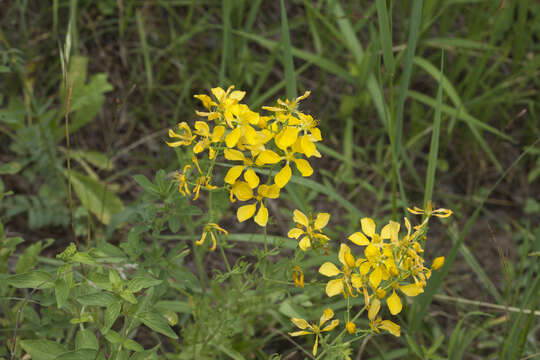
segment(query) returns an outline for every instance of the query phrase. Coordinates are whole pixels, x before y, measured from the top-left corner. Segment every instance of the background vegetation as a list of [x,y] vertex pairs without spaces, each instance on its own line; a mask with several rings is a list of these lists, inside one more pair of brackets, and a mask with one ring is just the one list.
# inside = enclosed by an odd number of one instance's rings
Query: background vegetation
[[[249,265],[265,253],[257,226],[236,223],[235,211],[223,202],[220,222],[231,234],[223,245],[234,268],[228,270],[218,253],[195,252],[191,242],[201,234],[201,211],[181,198],[168,175],[185,164],[185,155],[166,146],[167,130],[182,121],[192,121],[200,103],[192,97],[219,85],[248,91],[246,103],[255,109],[280,97],[312,90],[302,109],[319,120],[323,138],[317,176],[289,183],[279,203],[270,203],[274,219],[269,231],[280,252],[270,256],[275,264],[267,273],[290,275],[290,269],[279,268],[292,254],[285,239],[293,209],[331,212],[335,244],[355,230],[362,215],[377,219],[402,218],[404,206],[423,205],[426,199],[455,212],[452,219],[432,226],[425,257],[445,254],[448,262],[419,299],[401,315],[402,337],[376,336],[352,345],[350,357],[360,359],[528,359],[540,355],[538,253],[540,249],[540,128],[538,119],[540,107],[540,4],[532,0],[301,1],[189,0],[71,0],[35,1],[4,1],[0,18],[0,212],[0,340],[0,358],[18,358],[29,352],[34,359],[70,358],[79,349],[97,349],[96,324],[109,329],[107,358],[207,358],[262,359],[278,352],[286,359],[306,357],[284,332],[291,328],[288,319],[307,305],[321,306],[314,292],[286,293],[268,286],[261,293]],[[121,302],[83,288],[86,278],[116,294]],[[92,275],[88,269],[95,266],[108,270],[108,277]],[[312,267],[305,279],[317,277]]]

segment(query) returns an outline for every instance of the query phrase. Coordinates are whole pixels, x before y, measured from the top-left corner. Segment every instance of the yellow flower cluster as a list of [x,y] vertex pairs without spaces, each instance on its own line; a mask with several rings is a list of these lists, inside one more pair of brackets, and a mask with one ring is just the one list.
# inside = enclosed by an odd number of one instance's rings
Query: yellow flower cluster
[[[232,167],[228,171],[224,179],[224,186],[229,190],[231,202],[239,201],[252,203],[238,207],[237,217],[240,222],[253,218],[258,225],[265,227],[269,216],[264,199],[275,199],[279,197],[280,191],[289,181],[292,175],[292,163],[303,177],[313,175],[313,170],[307,159],[321,156],[316,147],[316,142],[323,140],[317,122],[312,116],[299,112],[298,103],[309,96],[309,91],[292,101],[278,100],[275,107],[262,107],[272,115],[262,116],[241,102],[246,92],[234,90],[233,85],[226,90],[218,87],[210,89],[213,97],[203,94],[194,96],[200,100],[206,111],[196,111],[204,120],[195,121],[193,131],[186,122],[179,123],[177,131],[169,130],[169,136],[174,140],[166,143],[171,147],[188,146],[193,144],[193,152],[198,155],[208,150],[208,158],[212,161],[207,173],[202,173],[195,156],[193,160],[200,175],[195,181],[190,181],[189,175],[190,165],[186,166],[182,173],[175,174],[181,195],[190,196],[193,191],[195,200],[201,188],[212,190],[217,188],[210,184],[213,166],[217,157],[222,154],[225,159],[231,162]],[[273,169],[275,176],[269,177],[265,185],[261,180],[261,172],[270,174]],[[190,185],[195,187],[190,191]]]
[[[385,302],[391,314],[396,315],[402,311],[402,302],[399,293],[412,298],[423,292],[432,271],[441,268],[444,263],[444,257],[436,257],[430,269],[424,265],[423,250],[421,243],[425,238],[425,230],[427,222],[431,216],[448,217],[453,213],[446,209],[432,210],[430,203],[425,211],[416,207],[408,211],[415,214],[426,214],[426,220],[413,229],[407,218],[404,219],[407,234],[399,238],[400,224],[391,220],[379,233],[373,220],[366,217],[361,219],[361,230],[352,234],[347,238],[353,243],[363,247],[363,255],[355,257],[347,244],[341,244],[338,255],[340,267],[331,262],[324,262],[319,269],[319,273],[332,279],[326,284],[326,294],[330,297],[341,294],[346,298],[362,295],[367,308],[371,331],[376,333],[383,329],[396,336],[400,336],[400,326],[389,320],[383,320],[378,316],[382,302]],[[299,245],[305,251],[310,240],[319,236],[317,232],[328,223],[329,214],[319,214],[315,224],[299,211],[295,210],[293,219],[299,225],[290,231],[288,236],[296,238],[305,234]],[[357,331],[354,322],[347,321],[346,331],[353,334]]]

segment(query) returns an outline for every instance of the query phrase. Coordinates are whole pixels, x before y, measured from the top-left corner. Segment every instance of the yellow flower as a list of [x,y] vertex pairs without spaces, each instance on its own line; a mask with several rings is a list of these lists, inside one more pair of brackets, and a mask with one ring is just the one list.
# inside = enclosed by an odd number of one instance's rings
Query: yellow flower
[[354,334],[356,331],[356,327],[355,323],[349,321],[349,322],[346,323],[346,329],[349,334]]
[[190,165],[186,165],[184,168],[182,173],[176,172],[174,173],[173,177],[179,181],[178,186],[179,191],[183,196],[190,195],[191,195],[190,191],[187,185],[187,180],[186,178],[187,172],[191,167]]
[[225,138],[226,145],[230,148],[236,146],[238,142],[243,138],[247,144],[256,144],[258,139],[257,131],[251,126],[259,124],[259,114],[250,110],[247,106],[248,105],[240,104],[232,107],[231,110],[232,118],[226,118],[227,125],[233,129]]
[[421,214],[425,214],[427,218],[431,217],[432,215],[436,216],[440,218],[445,218],[450,216],[454,213],[451,210],[443,208],[438,208],[440,209],[433,210],[433,205],[431,201],[428,201],[427,205],[425,210],[422,209],[415,206],[413,209],[407,208],[407,210],[411,213],[419,215]]
[[193,149],[194,153],[197,154],[204,151],[207,148],[209,148],[209,158],[212,159],[215,157],[215,151],[211,144],[218,143],[222,141],[225,132],[225,128],[221,125],[215,126],[211,134],[209,127],[207,123],[202,121],[197,121],[195,124],[195,129],[196,129],[194,133],[200,136],[200,140],[196,143]]
[[180,140],[172,142],[166,142],[168,146],[172,147],[185,146],[190,145],[196,136],[193,135],[189,126],[186,122],[178,123],[178,128],[181,132],[179,134],[175,133],[172,129],[169,129],[169,137],[180,139]]
[[[398,289],[402,291],[405,295],[410,297],[414,297],[424,292],[424,288],[415,283],[413,284],[408,284],[404,285],[394,284],[393,286]],[[394,289],[391,295],[387,298],[386,302],[391,314],[396,315],[401,312],[402,308],[402,303],[399,297]]]
[[383,320],[377,316],[379,312],[381,305],[380,300],[375,298],[370,304],[368,311],[368,318],[370,322],[370,326],[373,332],[378,333],[381,331],[379,329],[385,330],[397,337],[401,336],[400,335],[400,326],[389,320]]
[[298,97],[294,100],[290,101],[291,100],[287,99],[284,101],[280,99],[277,100],[278,105],[280,105],[280,107],[271,107],[263,106],[262,109],[270,111],[277,113],[293,113],[297,111],[297,106],[300,101],[305,99],[310,95],[310,91],[306,91],[302,96]]
[[259,184],[260,180],[258,176],[253,169],[254,161],[250,158],[245,157],[242,152],[234,149],[224,149],[224,155],[227,160],[236,161],[243,161],[244,165],[236,165],[229,169],[225,177],[225,182],[232,185],[236,182],[240,175],[244,172],[244,178],[251,188],[256,188]]
[[360,274],[352,273],[356,265],[355,259],[347,245],[341,243],[338,255],[339,260],[343,266],[342,270],[338,269],[332,262],[324,262],[319,269],[319,273],[328,277],[333,277],[342,274],[341,278],[331,280],[327,283],[326,290],[326,294],[331,297],[343,292],[344,297],[351,296],[356,296],[353,291],[353,287],[358,289],[363,286]]
[[260,153],[256,161],[257,166],[262,166],[268,164],[276,164],[284,160],[286,161],[285,166],[275,175],[274,180],[275,184],[281,188],[282,188],[287,184],[291,177],[292,171],[289,164],[292,160],[302,175],[302,176],[307,177],[313,175],[313,170],[308,161],[304,159],[295,157],[295,152],[291,149],[286,148],[284,151],[286,156],[280,156],[275,152],[271,150],[266,150]]
[[231,91],[235,86],[230,86],[226,91],[219,87],[212,88],[211,91],[217,101],[217,103],[213,101],[208,95],[195,95],[194,97],[199,99],[207,110],[211,112],[204,112],[196,111],[197,115],[208,118],[210,120],[232,118],[231,108],[242,100],[246,93],[242,91]]
[[304,288],[304,274],[302,270],[299,266],[294,266],[292,274],[293,279],[295,286],[296,287],[300,286],[300,287]]
[[279,197],[280,189],[274,185],[269,186],[267,185],[260,185],[258,188],[258,195],[255,196],[256,203],[242,206],[238,208],[237,213],[237,217],[240,222],[242,222],[254,216],[257,209],[257,203],[259,203],[259,209],[256,216],[255,215],[254,220],[259,226],[264,227],[267,225],[268,217],[268,209],[264,205],[263,198],[270,198],[274,199]]
[[301,331],[292,332],[288,334],[293,337],[310,334],[315,334],[315,342],[312,353],[313,353],[314,357],[317,353],[319,338],[321,332],[327,332],[332,330],[336,328],[339,324],[339,320],[335,319],[331,321],[329,325],[328,325],[323,328],[322,327],[326,322],[334,317],[334,312],[328,307],[323,313],[321,317],[318,325],[313,324],[309,324],[306,320],[292,317],[291,320]]
[[296,239],[303,235],[299,243],[299,247],[304,251],[308,248],[312,246],[312,241],[319,240],[323,245],[330,239],[320,231],[327,225],[331,215],[327,213],[319,213],[314,222],[311,216],[309,218],[299,210],[295,209],[293,213],[293,219],[296,223],[296,227],[292,229],[288,232],[288,237]]
[[196,180],[196,184],[193,190],[194,196],[193,200],[197,200],[198,199],[201,187],[203,187],[209,190],[217,189],[217,187],[210,184],[210,180],[211,180],[209,176],[204,175],[199,165],[197,158],[194,156],[192,160],[196,167],[200,175]]
[[440,257],[435,258],[432,264],[431,269],[433,270],[437,270],[441,268],[444,264],[445,258],[444,256],[440,256]]
[[372,268],[373,270],[369,275],[369,284],[375,289],[378,287],[382,280],[386,280],[391,276],[390,268],[396,267],[393,261],[392,249],[389,247],[385,247],[381,252],[381,249],[375,245],[369,244],[364,251],[365,259],[359,260],[357,264],[360,268],[360,273],[363,275],[367,275]]
[[[391,239],[392,243],[396,243],[400,226],[398,222],[391,221],[386,225],[382,228],[381,234],[376,233],[376,226],[374,221],[370,218],[365,217],[361,219],[362,232],[356,232],[350,235],[348,239],[357,245],[364,246],[372,244],[380,248],[383,244],[383,240],[387,239]],[[370,241],[365,235],[369,236],[372,240]]]
[[214,231],[217,231],[218,234],[223,234],[228,235],[228,232],[217,224],[213,223],[208,223],[205,227],[202,235],[200,239],[194,243],[198,246],[199,246],[203,244],[205,240],[207,235],[210,234],[212,241],[212,246],[209,250],[214,251],[217,245],[216,238]]

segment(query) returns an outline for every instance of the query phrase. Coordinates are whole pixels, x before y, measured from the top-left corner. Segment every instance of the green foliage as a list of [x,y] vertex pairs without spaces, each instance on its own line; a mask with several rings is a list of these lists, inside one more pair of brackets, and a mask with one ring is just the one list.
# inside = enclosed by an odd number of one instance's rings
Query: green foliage
[[[315,321],[330,303],[343,325],[349,305],[360,310],[364,300],[320,297],[325,288],[317,266],[330,259],[323,251],[308,258],[296,250],[298,242],[287,237],[292,209],[332,212],[331,255],[366,215],[382,221],[407,217],[406,206],[433,203],[454,210],[455,217],[434,226],[424,254],[429,260],[436,251],[446,253],[446,265],[432,276],[427,289],[399,316],[402,337],[376,336],[357,339],[345,334],[320,338],[318,359],[403,359],[531,358],[539,354],[538,329],[540,226],[538,222],[540,162],[538,114],[540,5],[533,1],[290,1],[94,1],[54,0],[50,3],[8,2],[3,8],[0,30],[0,320],[0,359],[275,359],[312,358],[313,337],[288,337],[291,316]],[[193,94],[204,93],[214,85],[249,91],[246,103],[258,107],[277,97],[293,97],[309,88],[313,93],[300,109],[315,116],[324,135],[317,175],[309,178],[293,175],[280,200],[266,203],[273,214],[267,232],[260,233],[251,225],[237,222],[226,190],[204,193],[196,204],[180,194],[174,176],[193,156],[188,150],[173,151],[164,144],[167,127],[194,120],[193,109],[202,110]],[[217,252],[208,252],[210,233],[202,246],[194,245],[208,222],[219,221],[230,233],[217,236]],[[305,288],[293,287],[294,265],[304,269]],[[229,168],[217,161],[213,174],[221,180]],[[370,329],[367,319],[357,322],[358,328]]]

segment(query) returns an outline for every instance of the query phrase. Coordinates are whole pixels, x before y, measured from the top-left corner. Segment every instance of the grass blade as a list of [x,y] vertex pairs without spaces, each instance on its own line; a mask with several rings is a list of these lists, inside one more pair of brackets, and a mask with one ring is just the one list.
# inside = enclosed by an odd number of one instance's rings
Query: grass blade
[[141,44],[141,48],[143,55],[146,76],[148,88],[151,89],[153,88],[153,82],[152,65],[150,59],[149,51],[146,34],[142,17],[140,10],[136,10],[136,21],[140,40]]
[[281,27],[283,51],[283,63],[285,72],[286,86],[286,94],[287,98],[291,99],[296,98],[297,94],[296,79],[295,81],[294,67],[291,42],[286,11],[284,3],[284,0],[281,0]]

